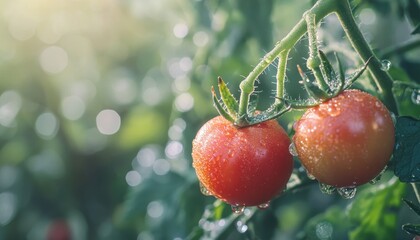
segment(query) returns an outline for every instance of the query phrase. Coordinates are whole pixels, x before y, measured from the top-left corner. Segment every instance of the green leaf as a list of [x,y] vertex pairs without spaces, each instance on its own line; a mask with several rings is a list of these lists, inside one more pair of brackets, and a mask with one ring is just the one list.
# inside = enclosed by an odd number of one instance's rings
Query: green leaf
[[319,54],[321,61],[321,69],[323,76],[324,74],[324,79],[326,79],[328,84],[333,92],[337,92],[336,91],[337,88],[341,88],[340,83],[338,80],[335,72],[327,57],[323,51],[319,50]]
[[420,85],[412,82],[394,81],[392,89],[393,94],[395,99],[397,103],[398,114],[401,116],[409,116],[420,120]]
[[406,182],[416,182],[420,181],[420,121],[412,118],[406,117],[398,117],[396,125],[396,141],[394,149],[394,153],[393,158],[395,162],[395,174],[399,177],[401,181]]
[[394,65],[391,65],[391,66],[388,72],[394,80],[402,82],[411,82],[410,76],[401,68]]
[[222,100],[225,105],[228,112],[230,116],[234,119],[235,119],[237,115],[237,111],[239,108],[238,102],[237,101],[234,97],[225,83],[221,77],[218,77],[218,86],[221,97]]
[[312,82],[302,70],[300,66],[298,64],[297,68],[299,73],[302,78],[302,81],[305,88],[309,95],[315,99],[327,99],[329,98],[328,94],[324,91],[316,84]]
[[246,126],[254,125],[259,123],[277,118],[291,109],[291,105],[286,102],[286,103],[275,104],[266,110],[253,116],[249,117],[248,118],[248,125]]
[[354,201],[350,206],[348,213],[352,222],[355,227],[349,234],[349,239],[359,240],[360,239],[394,239],[397,227],[397,219],[398,209],[401,204],[401,199],[404,194],[406,185],[398,181],[399,180],[393,176],[389,181],[378,186],[373,186],[360,192],[359,193]]
[[402,226],[402,229],[409,233],[416,235],[420,235],[420,225],[418,224],[406,224]]
[[316,216],[309,220],[304,229],[304,232],[299,234],[299,239],[311,240],[328,239],[347,239],[347,233],[350,227],[347,217],[344,210],[337,206],[331,206],[328,210],[321,214]]
[[346,79],[346,83],[344,87],[344,89],[346,89],[352,85],[363,73],[366,69],[371,59],[370,57],[363,66],[358,69]]
[[337,54],[335,52],[335,56],[337,63],[339,71],[339,79],[340,83],[339,88],[338,88],[336,93],[334,94],[337,94],[342,91],[343,88],[345,84],[345,72],[341,61]]
[[416,204],[409,200],[405,199],[403,199],[406,204],[418,215],[420,216],[420,206]]
[[226,119],[231,122],[233,122],[235,121],[226,110],[222,105],[216,95],[214,91],[214,88],[212,88],[212,98],[214,107],[217,109],[218,113]]

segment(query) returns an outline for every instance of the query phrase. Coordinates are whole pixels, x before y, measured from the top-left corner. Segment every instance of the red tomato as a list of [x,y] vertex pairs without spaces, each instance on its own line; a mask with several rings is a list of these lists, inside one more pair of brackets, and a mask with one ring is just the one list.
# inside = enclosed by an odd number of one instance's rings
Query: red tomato
[[393,152],[394,140],[394,126],[390,113],[380,101],[373,96],[358,90],[347,90],[339,95],[313,108],[308,109],[299,121],[294,125],[295,133],[293,140],[300,160],[309,173],[322,183],[338,187],[354,187],[365,183],[373,179],[385,168]]
[[288,136],[282,127],[274,120],[243,128],[237,128],[232,123],[220,116],[218,116],[207,122],[198,132],[193,142],[192,154],[194,167],[198,177],[203,186],[208,190],[210,194],[234,206],[252,206],[261,205],[267,203],[284,189],[291,175],[293,168],[293,162],[292,157],[288,150],[290,142]]

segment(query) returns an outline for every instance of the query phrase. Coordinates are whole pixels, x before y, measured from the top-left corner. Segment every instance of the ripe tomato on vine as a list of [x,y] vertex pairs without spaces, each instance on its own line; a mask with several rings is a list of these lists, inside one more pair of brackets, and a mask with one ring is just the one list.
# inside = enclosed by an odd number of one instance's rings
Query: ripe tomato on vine
[[392,154],[395,140],[394,125],[390,113],[378,99],[369,94],[356,90],[347,90],[339,95],[313,108],[308,109],[298,122],[294,124],[295,133],[293,140],[300,160],[309,173],[322,183],[337,187],[354,187],[368,182],[377,176],[386,166]]
[[284,129],[274,120],[268,121],[248,127],[238,128],[222,117],[218,116],[205,123],[198,132],[193,142],[192,154],[194,167],[201,184],[205,187],[209,194],[213,195],[232,205],[233,207],[252,206],[268,207],[267,203],[285,188],[293,169],[292,157],[288,150],[290,140]]

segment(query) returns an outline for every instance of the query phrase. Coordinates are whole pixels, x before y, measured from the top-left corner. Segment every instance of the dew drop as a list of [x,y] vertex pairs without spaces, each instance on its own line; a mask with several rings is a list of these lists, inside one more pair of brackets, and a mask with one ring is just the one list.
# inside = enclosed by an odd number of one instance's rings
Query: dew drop
[[237,221],[236,224],[236,228],[239,233],[244,233],[248,230],[248,226],[243,222],[241,221]]
[[292,156],[298,156],[298,155],[295,144],[292,142],[289,146],[289,151]]
[[308,172],[310,171],[306,170],[307,177],[311,180],[316,180],[315,176]]
[[341,109],[339,107],[335,106],[331,107],[329,107],[327,108],[327,112],[331,117],[335,117],[341,114]]
[[420,105],[420,89],[414,89],[411,95],[411,99],[414,104],[419,105]]
[[338,188],[337,190],[341,197],[345,198],[346,199],[350,199],[354,197],[356,193],[357,188],[355,187],[344,187],[342,188]]
[[337,189],[333,186],[329,185],[323,183],[319,183],[319,186],[322,193],[327,194],[331,194]]
[[387,71],[389,70],[391,66],[391,62],[389,60],[385,59],[381,61],[381,70],[383,71]]
[[393,112],[389,112],[394,125],[395,126],[397,121],[397,117],[396,116]]
[[316,226],[316,236],[320,239],[331,239],[333,232],[333,227],[331,223],[326,221],[325,221],[318,223]]
[[244,212],[245,208],[245,206],[241,205],[231,205],[231,210],[232,208],[233,213],[238,214],[242,214]]
[[266,209],[270,207],[270,202],[266,202],[266,203],[261,204],[257,206],[259,209]]
[[217,221],[217,225],[220,227],[224,227],[226,224],[227,223],[225,219],[221,219]]
[[200,182],[200,190],[202,194],[206,196],[210,196],[212,195],[208,189]]

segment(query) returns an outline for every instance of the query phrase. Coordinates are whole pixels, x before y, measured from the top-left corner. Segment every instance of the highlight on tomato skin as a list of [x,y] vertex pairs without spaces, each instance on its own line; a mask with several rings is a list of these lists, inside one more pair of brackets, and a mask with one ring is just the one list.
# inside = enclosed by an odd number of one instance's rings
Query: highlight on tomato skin
[[357,90],[345,90],[343,93],[315,107],[308,109],[301,118],[294,126],[295,133],[293,140],[298,156],[306,170],[320,182],[336,187],[355,187],[368,182],[376,177],[386,166],[391,157],[395,140],[395,131],[391,115],[384,105],[375,97],[367,93]]
[[232,123],[218,115],[204,124],[197,134],[193,142],[192,154],[194,167],[199,180],[208,193],[234,206],[262,206],[267,207],[270,200],[282,192],[285,188],[293,169],[293,162],[292,157],[288,150],[290,140],[284,129],[274,120],[243,128],[237,128]]

